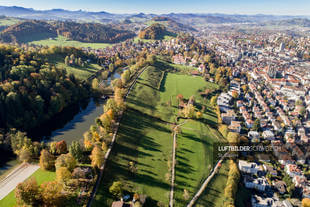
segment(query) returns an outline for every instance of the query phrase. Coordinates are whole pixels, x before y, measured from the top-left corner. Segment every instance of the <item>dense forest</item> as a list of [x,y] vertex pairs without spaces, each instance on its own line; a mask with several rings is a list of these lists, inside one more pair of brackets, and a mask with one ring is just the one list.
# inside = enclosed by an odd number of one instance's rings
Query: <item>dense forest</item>
[[89,96],[89,85],[75,78],[74,75],[68,75],[64,69],[60,69],[49,63],[49,57],[52,56],[66,54],[74,54],[78,57],[83,57],[82,52],[77,49],[71,48],[54,48],[35,50],[25,50],[16,47],[5,45],[0,45],[0,80],[2,81],[0,84],[0,128],[6,129],[11,128],[16,128],[22,130],[28,130],[37,126],[63,110],[64,108]]
[[55,28],[56,28],[57,33],[71,39],[83,42],[109,43],[113,43],[120,42],[127,39],[134,37],[135,35],[133,32],[125,30],[120,29],[115,26],[110,26],[97,23],[83,23],[83,24],[72,22],[54,22],[50,24]]
[[158,40],[164,38],[165,35],[176,35],[168,31],[164,25],[157,23],[156,23],[140,31],[139,36],[139,38],[144,39],[149,39]]
[[40,36],[45,37],[56,37],[57,35],[56,31],[47,23],[42,21],[28,21],[20,23],[11,26],[7,28],[0,33],[0,39],[2,42],[11,43],[22,43],[27,41],[27,37],[33,37],[35,38]]
[[2,42],[13,43],[24,43],[28,42],[28,39],[24,37],[31,37],[31,40],[36,40],[56,37],[58,35],[62,35],[70,39],[83,42],[104,43],[114,43],[118,42],[134,37],[135,35],[133,32],[121,29],[111,25],[106,25],[95,23],[84,23],[82,24],[74,22],[62,22],[58,21],[54,22],[50,22],[31,20],[32,21],[27,21],[13,25],[7,28],[0,33],[0,39]]

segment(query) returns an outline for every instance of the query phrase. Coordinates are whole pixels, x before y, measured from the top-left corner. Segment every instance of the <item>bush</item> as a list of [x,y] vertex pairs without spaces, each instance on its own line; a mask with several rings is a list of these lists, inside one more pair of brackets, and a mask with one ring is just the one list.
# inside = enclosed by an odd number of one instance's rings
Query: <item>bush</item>
[[70,171],[65,167],[61,167],[57,169],[56,172],[56,178],[59,183],[63,184],[67,182],[67,181],[71,179],[72,176]]
[[115,181],[115,183],[114,181],[112,185],[109,189],[109,192],[114,196],[118,198],[122,196],[122,183],[119,181]]
[[35,179],[33,178],[31,178],[19,184],[18,185],[15,190],[15,196],[18,204],[24,204],[34,206],[38,206],[38,204],[40,201],[40,194],[39,187]]
[[67,153],[67,145],[65,141],[63,140],[56,143],[56,153],[59,154],[63,154]]
[[49,153],[46,149],[44,149],[41,151],[40,160],[40,167],[45,170],[53,170],[55,166],[55,159],[53,155]]
[[66,167],[71,173],[75,167],[76,167],[77,163],[75,159],[72,155],[68,153],[69,154],[63,154],[59,156],[56,160],[55,165],[56,169],[62,167]]

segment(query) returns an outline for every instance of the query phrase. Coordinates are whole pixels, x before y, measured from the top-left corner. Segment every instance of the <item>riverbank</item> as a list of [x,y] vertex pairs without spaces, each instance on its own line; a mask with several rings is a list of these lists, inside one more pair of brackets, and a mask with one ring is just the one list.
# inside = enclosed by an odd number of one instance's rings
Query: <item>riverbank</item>
[[[49,121],[33,130],[27,133],[34,141],[45,142],[65,140],[67,144],[71,144],[73,140],[74,141],[79,141],[83,139],[83,133],[87,131],[90,126],[94,124],[95,119],[103,113],[103,106],[105,103],[105,99],[97,99],[91,98],[83,102],[67,107],[64,111],[58,114]],[[0,178],[4,177],[20,164],[14,155],[2,163],[0,167]],[[114,73],[110,74],[106,81],[109,85],[114,78],[115,79],[120,78],[122,70],[116,70]]]

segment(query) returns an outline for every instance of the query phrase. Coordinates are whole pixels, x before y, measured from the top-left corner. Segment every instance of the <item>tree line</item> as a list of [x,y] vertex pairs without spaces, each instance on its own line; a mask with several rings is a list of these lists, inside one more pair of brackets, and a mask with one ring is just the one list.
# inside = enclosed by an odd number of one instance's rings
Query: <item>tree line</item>
[[123,41],[131,38],[135,36],[135,34],[129,30],[125,30],[115,25],[105,25],[97,23],[79,23],[67,21],[66,22],[56,21],[50,22],[34,20],[28,20],[11,26],[2,31],[0,35],[0,39],[4,42],[13,43],[25,43],[30,40],[25,37],[34,37],[35,39],[39,39],[54,38],[60,35],[64,36],[70,39],[83,42],[108,43],[115,43]]

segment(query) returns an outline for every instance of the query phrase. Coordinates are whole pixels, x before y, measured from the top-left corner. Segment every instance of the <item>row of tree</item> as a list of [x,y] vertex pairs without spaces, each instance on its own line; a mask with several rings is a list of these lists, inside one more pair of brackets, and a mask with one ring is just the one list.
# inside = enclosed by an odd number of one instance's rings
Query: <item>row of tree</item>
[[238,189],[238,185],[240,177],[240,173],[237,165],[235,161],[231,159],[229,164],[230,168],[228,173],[228,177],[225,189],[224,190],[225,201],[223,206],[230,207],[234,207],[235,205],[234,206],[237,191]]

